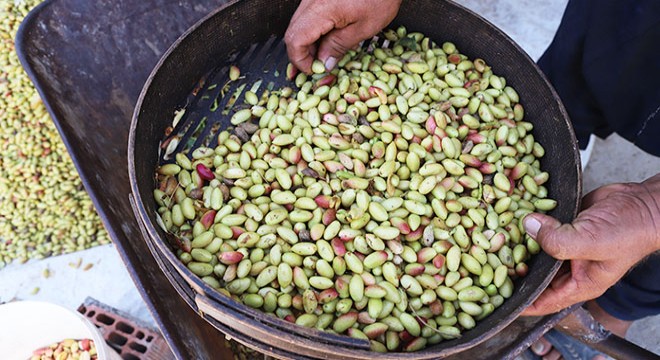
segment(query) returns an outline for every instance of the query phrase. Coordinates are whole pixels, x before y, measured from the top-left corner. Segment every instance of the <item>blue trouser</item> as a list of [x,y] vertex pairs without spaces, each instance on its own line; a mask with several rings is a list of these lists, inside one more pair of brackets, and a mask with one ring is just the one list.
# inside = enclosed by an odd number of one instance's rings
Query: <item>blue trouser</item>
[[[604,138],[614,131],[650,154],[660,156],[660,0],[570,0],[559,28],[550,46],[538,63],[559,94],[571,118],[581,148],[585,147],[591,133]],[[618,283],[596,301],[609,313],[622,320],[633,320],[660,313],[660,255],[656,254],[641,263]]]

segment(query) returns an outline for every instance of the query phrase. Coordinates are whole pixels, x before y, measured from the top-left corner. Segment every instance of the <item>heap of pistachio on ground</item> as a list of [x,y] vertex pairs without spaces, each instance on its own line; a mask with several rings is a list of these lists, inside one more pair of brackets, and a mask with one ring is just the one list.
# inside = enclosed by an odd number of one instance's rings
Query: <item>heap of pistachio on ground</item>
[[41,258],[85,249],[96,245],[110,243],[109,239],[89,197],[83,187],[80,179],[63,143],[36,90],[21,66],[14,48],[14,39],[20,23],[31,9],[42,1],[28,0],[24,1],[0,0],[1,17],[0,38],[0,149],[2,153],[0,157],[0,268],[16,260],[22,262],[32,258]]

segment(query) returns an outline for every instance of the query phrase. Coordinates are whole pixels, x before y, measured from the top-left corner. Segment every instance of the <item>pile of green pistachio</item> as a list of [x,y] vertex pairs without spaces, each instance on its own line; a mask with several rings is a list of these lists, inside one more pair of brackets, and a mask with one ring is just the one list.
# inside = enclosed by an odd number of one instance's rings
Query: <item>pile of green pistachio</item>
[[[330,73],[315,61],[312,75],[298,74],[291,65],[286,72],[299,90],[287,88],[259,95],[249,90],[243,95],[245,105],[231,115],[232,130],[219,133],[216,147],[199,147],[188,153],[172,154],[175,161],[158,167],[155,194],[160,226],[176,238],[178,258],[208,285],[248,305],[294,323],[371,341],[373,351],[413,351],[456,337],[490,314],[514,293],[513,280],[529,272],[525,261],[540,251],[539,245],[525,234],[520,221],[530,212],[552,210],[557,202],[546,197],[548,174],[540,168],[539,160],[545,149],[532,136],[532,124],[525,121],[518,94],[481,59],[467,59],[451,42],[437,45],[422,34],[401,29],[384,31],[381,40],[362,50],[349,52]],[[238,68],[231,68],[230,79],[238,79]]]
[[109,239],[89,197],[82,187],[81,181],[63,143],[38,94],[20,64],[14,48],[14,39],[20,23],[29,10],[41,2],[32,0],[24,1],[0,0],[0,220],[0,268],[16,260],[24,262],[32,258],[41,258],[85,249],[96,245],[109,243]]

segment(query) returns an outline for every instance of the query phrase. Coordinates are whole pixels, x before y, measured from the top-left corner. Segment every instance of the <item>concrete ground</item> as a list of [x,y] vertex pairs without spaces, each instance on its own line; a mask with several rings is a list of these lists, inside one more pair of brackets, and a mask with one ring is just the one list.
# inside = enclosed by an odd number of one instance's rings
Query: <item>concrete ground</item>
[[[0,271],[0,303],[18,299],[42,300],[56,303],[74,309],[84,301],[85,297],[90,296],[152,324],[153,320],[141,299],[115,249],[111,244],[85,251],[38,261],[31,261],[23,265],[13,264]],[[513,38],[536,61],[550,42],[557,27],[566,4],[566,0],[467,0],[459,2],[485,17]],[[596,140],[594,151],[584,174],[584,185],[585,193],[597,187],[608,183],[627,181],[640,181],[660,170],[660,159],[641,152],[631,144],[615,135],[605,140]],[[660,355],[660,315],[638,321],[630,329],[628,339]],[[51,277],[44,277],[44,269],[49,269]]]

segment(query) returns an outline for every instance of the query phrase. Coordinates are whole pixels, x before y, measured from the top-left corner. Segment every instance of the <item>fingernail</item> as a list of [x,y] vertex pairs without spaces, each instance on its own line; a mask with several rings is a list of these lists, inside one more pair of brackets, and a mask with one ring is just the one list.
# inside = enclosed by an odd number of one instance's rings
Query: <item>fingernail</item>
[[334,69],[337,63],[337,59],[334,57],[331,56],[327,58],[324,64],[326,69],[326,70],[330,70]]
[[523,223],[525,230],[531,237],[536,238],[536,237],[541,226],[541,223],[535,218],[531,216],[526,216],[523,221]]
[[532,343],[531,349],[536,355],[540,355],[544,353],[545,348],[544,343],[543,345],[540,341],[533,344]]

